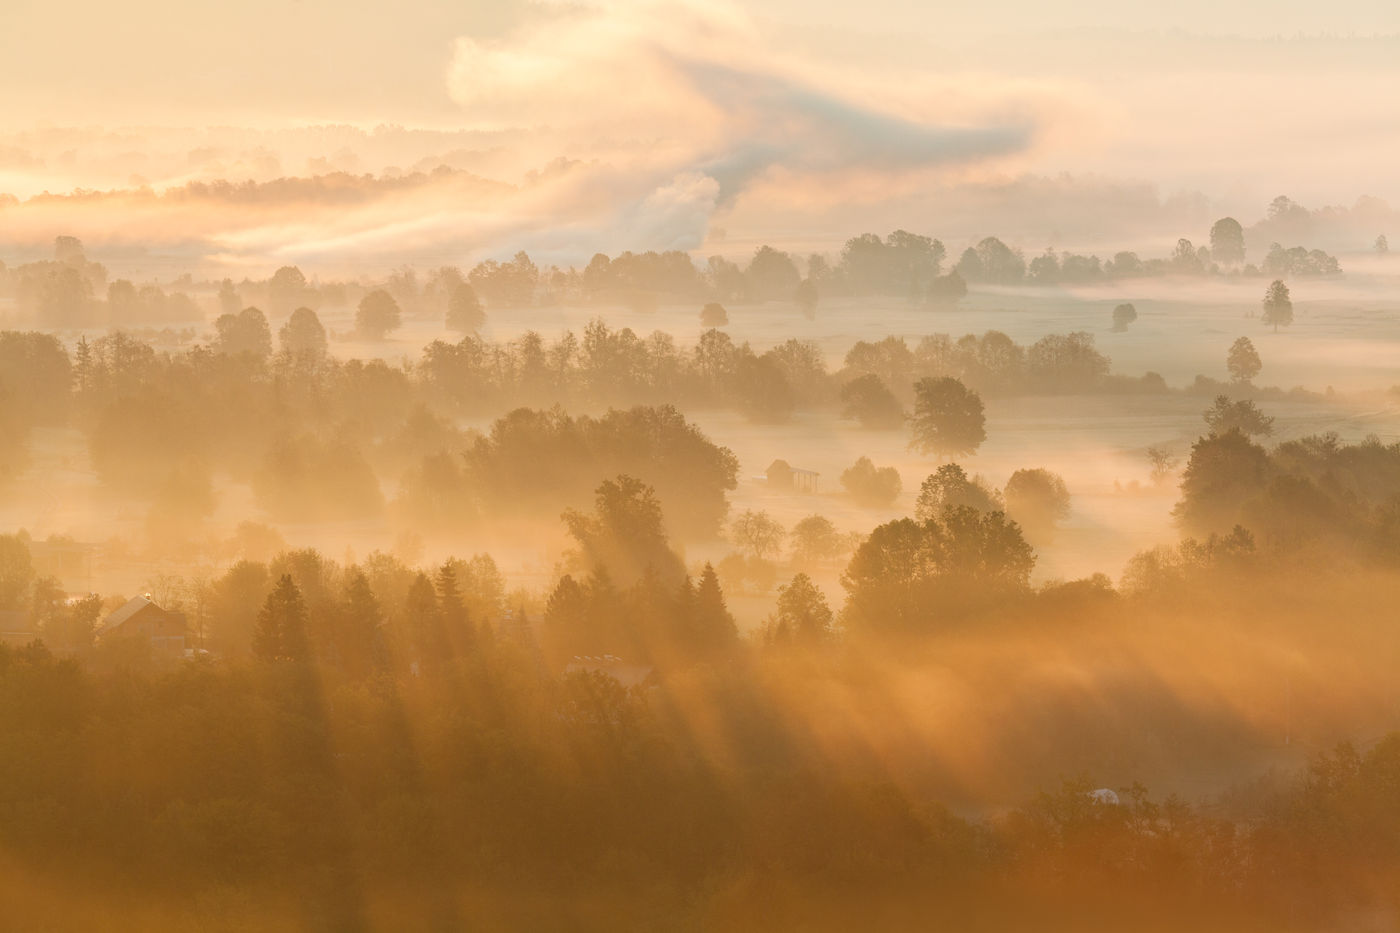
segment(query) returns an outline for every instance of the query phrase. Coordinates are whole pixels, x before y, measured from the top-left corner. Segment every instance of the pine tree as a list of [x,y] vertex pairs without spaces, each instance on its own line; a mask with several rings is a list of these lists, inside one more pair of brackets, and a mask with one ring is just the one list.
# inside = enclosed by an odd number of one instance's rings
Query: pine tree
[[266,600],[259,614],[254,637],[253,650],[256,657],[265,661],[286,660],[300,662],[309,661],[310,651],[306,628],[306,608],[300,592],[290,575],[284,574]]
[[351,672],[362,676],[387,665],[381,628],[383,613],[366,576],[358,568],[352,568],[348,576],[344,602],[341,613],[340,652],[343,662]]
[[439,617],[449,653],[461,654],[475,645],[476,633],[468,614],[458,581],[455,561],[450,559],[438,569],[435,581],[439,606]]
[[738,637],[737,627],[734,618],[727,608],[717,574],[711,564],[706,562],[695,590],[695,626],[698,645],[703,652],[723,652],[732,648]]
[[426,574],[419,572],[410,585],[405,600],[407,637],[411,653],[423,667],[434,666],[444,658],[447,649],[446,640],[443,635],[438,600],[432,582]]

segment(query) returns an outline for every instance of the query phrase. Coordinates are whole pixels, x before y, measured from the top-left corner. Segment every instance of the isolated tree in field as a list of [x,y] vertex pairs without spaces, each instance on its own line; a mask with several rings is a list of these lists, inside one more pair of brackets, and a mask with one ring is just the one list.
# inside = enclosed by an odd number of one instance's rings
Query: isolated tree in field
[[794,561],[800,565],[818,563],[839,558],[847,549],[847,540],[826,517],[819,515],[811,515],[797,522],[790,533]]
[[1212,434],[1223,434],[1233,430],[1238,431],[1246,436],[1267,436],[1272,434],[1273,417],[1264,415],[1252,400],[1231,401],[1228,396],[1222,395],[1216,397],[1212,406],[1202,414]]
[[894,429],[902,426],[906,419],[903,407],[877,374],[868,373],[854,379],[842,386],[840,393],[842,404],[841,417],[856,419],[864,429]]
[[1231,345],[1227,357],[1227,368],[1233,381],[1248,385],[1262,369],[1262,361],[1252,341],[1246,337],[1240,337]]
[[1293,308],[1290,292],[1286,284],[1281,280],[1275,280],[1268,288],[1262,303],[1263,310],[1262,321],[1267,326],[1272,326],[1276,334],[1280,326],[1287,326],[1291,324],[1293,319]]
[[461,333],[476,333],[485,324],[486,316],[479,298],[471,285],[465,282],[458,282],[451,286],[448,296],[445,325],[450,330]]
[[1063,478],[1043,468],[1017,470],[1008,480],[1004,492],[1007,514],[1034,535],[1047,535],[1070,514],[1070,495]]
[[700,314],[701,325],[706,328],[714,328],[728,325],[729,321],[727,311],[722,304],[715,302],[709,302],[702,307]]
[[1243,228],[1238,221],[1230,217],[1225,217],[1215,222],[1210,231],[1210,254],[1215,261],[1224,265],[1237,265],[1243,263],[1245,256],[1245,245]]
[[911,447],[925,454],[932,453],[940,457],[949,457],[974,454],[986,438],[984,407],[980,396],[952,376],[920,379],[914,386],[916,397]]
[[375,289],[364,296],[359,303],[355,319],[357,331],[364,337],[375,340],[383,339],[388,333],[398,328],[401,323],[401,313],[398,303],[390,293],[383,289]]
[[262,661],[284,660],[302,662],[310,659],[310,650],[307,632],[307,611],[300,591],[290,574],[283,574],[265,601],[259,614],[253,640],[253,654]]
[[1385,254],[1389,252],[1388,237],[1384,234],[1379,234],[1374,243],[1375,252],[1379,254]]
[[1133,304],[1129,303],[1121,303],[1114,308],[1113,315],[1113,331],[1118,332],[1123,332],[1127,330],[1129,325],[1137,319],[1137,313]]
[[785,535],[783,526],[762,511],[746,510],[731,522],[730,537],[733,542],[759,560],[777,552]]
[[1153,483],[1160,486],[1164,484],[1173,474],[1180,460],[1165,449],[1153,446],[1148,448],[1145,453],[1150,465],[1150,477]]
[[279,339],[283,351],[295,357],[323,358],[327,354],[328,344],[326,331],[315,312],[308,307],[300,307],[293,311],[287,322],[279,331]]
[[941,466],[922,483],[915,507],[915,515],[921,522],[939,518],[949,508],[969,507],[983,513],[1003,510],[1002,496],[996,491],[988,488],[980,477],[970,478],[959,464],[949,463]]
[[869,457],[861,457],[853,465],[841,474],[840,482],[850,495],[863,505],[877,507],[889,506],[897,498],[902,489],[902,482],[897,470],[893,467],[877,468]]

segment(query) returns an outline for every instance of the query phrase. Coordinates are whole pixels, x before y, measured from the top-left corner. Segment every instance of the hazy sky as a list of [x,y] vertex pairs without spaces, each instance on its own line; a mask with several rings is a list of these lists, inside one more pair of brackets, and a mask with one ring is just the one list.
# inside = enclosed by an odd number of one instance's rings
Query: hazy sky
[[[717,233],[769,235],[849,222],[861,211],[890,222],[1019,178],[1072,176],[1077,187],[1148,185],[1161,200],[1198,191],[1217,209],[1257,215],[1270,197],[1284,192],[1307,204],[1348,203],[1368,193],[1400,203],[1400,96],[1400,4],[1378,0],[1179,2],[1151,6],[1118,2],[955,4],[878,0],[857,4],[772,0],[744,4],[610,0],[595,3],[267,0],[215,5],[168,0],[44,2],[5,0],[0,11],[0,189],[17,195],[149,184],[158,191],[193,180],[266,180],[343,170],[371,174],[446,164],[512,187],[515,195],[471,202],[476,230],[556,240],[561,251],[634,238],[637,246],[696,246]],[[254,226],[231,249],[263,250],[283,235]],[[347,247],[377,216],[338,229],[327,248]],[[429,240],[453,224],[414,219],[416,232]],[[361,138],[300,128],[343,123],[364,132]],[[20,224],[39,238],[48,217]],[[382,123],[406,131],[373,136]]]

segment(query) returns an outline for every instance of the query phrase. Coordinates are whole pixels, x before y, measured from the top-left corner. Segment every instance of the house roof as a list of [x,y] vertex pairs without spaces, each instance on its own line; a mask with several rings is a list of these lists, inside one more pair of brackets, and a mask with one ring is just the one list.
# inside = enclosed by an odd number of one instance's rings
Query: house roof
[[126,603],[108,615],[103,621],[100,627],[102,629],[111,629],[119,626],[149,606],[155,606],[154,602],[142,596],[138,596],[131,599]]

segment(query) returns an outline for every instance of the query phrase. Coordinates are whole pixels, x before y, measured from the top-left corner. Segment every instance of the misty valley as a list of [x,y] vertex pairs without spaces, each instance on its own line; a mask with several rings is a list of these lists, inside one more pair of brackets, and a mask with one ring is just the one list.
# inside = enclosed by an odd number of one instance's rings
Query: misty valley
[[769,246],[697,263],[684,251],[596,254],[585,266],[538,265],[524,252],[470,267],[402,265],[383,277],[321,278],[288,264],[265,276],[127,279],[72,235],[0,268],[0,860],[8,929],[757,929],[1385,929],[1400,909],[1400,628],[1399,271],[1381,239],[1351,256],[1273,246],[1256,266],[1244,244],[1307,211],[1281,198],[1253,228],[1222,218],[1198,248],[1183,238],[1166,258],[1024,253],[990,236],[955,254],[927,235],[868,233],[806,256]]

